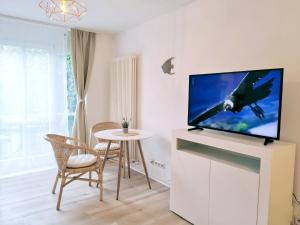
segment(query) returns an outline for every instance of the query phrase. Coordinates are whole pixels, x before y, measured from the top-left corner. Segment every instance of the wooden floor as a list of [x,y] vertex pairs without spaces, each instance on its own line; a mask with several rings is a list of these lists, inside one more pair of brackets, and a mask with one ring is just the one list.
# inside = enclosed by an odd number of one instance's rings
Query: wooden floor
[[51,190],[54,180],[56,174],[56,170],[50,170],[12,178],[0,179],[0,225],[7,225],[97,225],[179,225],[190,224],[168,210],[169,206],[169,189],[152,180],[152,190],[149,190],[144,176],[132,170],[131,179],[122,179],[121,184],[120,201],[115,200],[116,194],[116,176],[117,168],[115,163],[106,163],[104,178],[104,201],[99,203],[99,192],[95,185],[89,187],[87,182],[76,181],[66,187],[63,194],[61,208],[60,212],[55,210],[57,197],[57,194],[52,195]]

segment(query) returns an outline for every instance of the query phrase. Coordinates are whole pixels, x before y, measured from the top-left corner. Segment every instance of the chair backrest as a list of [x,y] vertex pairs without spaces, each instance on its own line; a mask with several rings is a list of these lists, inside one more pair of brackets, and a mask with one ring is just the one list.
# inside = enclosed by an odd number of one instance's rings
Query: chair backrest
[[61,170],[63,170],[66,168],[68,160],[74,150],[76,150],[79,148],[75,145],[71,144],[72,143],[71,139],[69,144],[69,138],[65,136],[54,134],[46,134],[44,137],[44,139],[51,143],[52,148],[54,152],[54,153],[58,168]]
[[[114,122],[101,122],[93,125],[90,130],[89,142],[89,146],[92,147],[92,141],[94,137],[94,134],[99,131],[107,130],[112,129],[120,129],[121,127],[120,123]],[[100,139],[99,139],[95,139],[99,142],[103,141]]]

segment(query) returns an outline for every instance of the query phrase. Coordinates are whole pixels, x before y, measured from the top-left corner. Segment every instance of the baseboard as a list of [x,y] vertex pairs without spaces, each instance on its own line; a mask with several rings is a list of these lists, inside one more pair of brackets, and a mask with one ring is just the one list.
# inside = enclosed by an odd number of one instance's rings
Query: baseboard
[[[169,188],[170,188],[170,184],[168,184],[149,175],[149,178]],[[134,165],[132,165],[131,168],[132,169],[137,172],[141,174],[145,175],[145,174],[142,168],[137,168],[141,166],[136,167],[138,166]]]

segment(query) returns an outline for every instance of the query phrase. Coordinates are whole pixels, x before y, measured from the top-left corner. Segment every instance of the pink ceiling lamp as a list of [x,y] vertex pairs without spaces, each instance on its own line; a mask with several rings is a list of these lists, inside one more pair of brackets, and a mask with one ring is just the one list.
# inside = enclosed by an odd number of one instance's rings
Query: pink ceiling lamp
[[44,0],[40,1],[39,6],[46,14],[51,20],[67,22],[70,21],[79,21],[83,15],[87,12],[87,8],[81,3],[80,3],[76,0]]

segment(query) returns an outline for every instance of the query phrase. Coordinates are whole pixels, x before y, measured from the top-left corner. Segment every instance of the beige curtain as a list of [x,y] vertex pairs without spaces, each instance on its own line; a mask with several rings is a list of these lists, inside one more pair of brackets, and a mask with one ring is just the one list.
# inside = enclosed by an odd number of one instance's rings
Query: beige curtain
[[77,95],[77,103],[75,115],[75,119],[73,127],[73,136],[85,142],[87,138],[86,131],[86,121],[85,102],[85,98],[88,88],[88,82],[90,79],[93,61],[94,57],[95,43],[95,33],[88,32],[75,29],[71,29],[71,44],[72,58],[74,78],[76,87]]
[[[113,121],[121,122],[122,118],[126,117],[131,120],[130,123],[130,128],[137,128],[137,56],[128,56],[114,59],[111,66],[110,85],[111,94],[110,95],[110,119]],[[138,157],[136,151],[136,147],[134,144],[130,144],[130,151],[131,161],[138,161]]]

